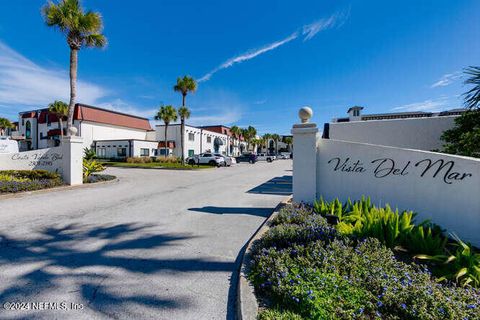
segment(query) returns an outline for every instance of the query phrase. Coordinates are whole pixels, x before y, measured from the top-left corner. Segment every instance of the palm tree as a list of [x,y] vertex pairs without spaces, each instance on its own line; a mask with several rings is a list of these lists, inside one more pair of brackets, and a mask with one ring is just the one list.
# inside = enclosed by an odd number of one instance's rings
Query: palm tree
[[10,128],[14,128],[13,124],[7,119],[5,118],[1,118],[0,116],[0,136],[6,135],[5,134],[6,130]]
[[197,88],[197,83],[192,77],[185,75],[183,78],[179,77],[177,78],[177,82],[174,86],[173,88],[175,92],[180,92],[182,95],[182,106],[185,106],[185,102],[188,92],[195,92]]
[[55,101],[49,105],[49,112],[54,113],[58,118],[59,122],[59,126],[62,140],[63,140],[63,118],[67,116],[68,116],[68,110],[69,107],[65,102],[56,100],[57,101]]
[[247,152],[249,149],[250,145],[252,141],[252,139],[254,139],[257,133],[256,129],[252,126],[247,127],[249,128],[243,129],[242,130],[242,134],[247,143]]
[[291,137],[286,137],[285,136],[284,141],[287,145],[289,153],[290,152],[292,151],[291,148],[292,150],[291,146],[293,142],[293,138]]
[[239,142],[239,141],[241,134],[241,129],[237,126],[235,125],[230,128],[230,131],[234,139],[234,147],[235,145],[235,140],[237,140],[238,147],[240,147]]
[[472,109],[480,108],[480,67],[471,66],[471,67],[465,69],[465,73],[470,76],[465,82],[465,84],[474,85],[474,87],[464,94],[465,98],[465,104],[467,108]]
[[271,137],[274,141],[275,145],[275,154],[278,154],[278,141],[280,140],[280,136],[277,134],[272,134]]
[[78,0],[61,0],[59,3],[49,2],[41,9],[46,23],[49,26],[58,28],[66,37],[67,43],[70,49],[70,98],[68,110],[67,129],[67,134],[70,135],[70,128],[72,127],[77,88],[76,87],[77,79],[78,57],[78,51],[83,47],[104,47],[107,42],[106,37],[101,32],[103,28],[102,18],[99,12],[86,11],[85,13]]
[[272,135],[268,133],[267,133],[263,135],[263,139],[265,140],[266,150],[267,148],[267,154],[268,152],[268,146],[269,140],[270,140]]
[[184,136],[185,124],[185,120],[189,118],[191,113],[189,109],[185,106],[183,106],[178,109],[178,114],[180,118],[181,122],[181,158],[182,164],[185,164],[184,151]]
[[177,114],[176,110],[173,106],[169,105],[165,106],[161,106],[154,118],[156,120],[160,120],[164,121],[165,127],[165,156],[166,158],[168,152],[167,139],[167,134],[168,126],[172,121],[176,121],[177,119]]

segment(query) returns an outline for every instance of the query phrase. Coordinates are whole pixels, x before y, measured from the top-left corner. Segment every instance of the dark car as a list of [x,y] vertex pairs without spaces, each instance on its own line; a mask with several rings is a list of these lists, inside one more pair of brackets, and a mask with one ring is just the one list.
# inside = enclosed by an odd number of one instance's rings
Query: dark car
[[244,154],[237,157],[236,158],[237,163],[244,162],[252,163],[252,164],[256,162],[257,160],[257,156],[254,154]]

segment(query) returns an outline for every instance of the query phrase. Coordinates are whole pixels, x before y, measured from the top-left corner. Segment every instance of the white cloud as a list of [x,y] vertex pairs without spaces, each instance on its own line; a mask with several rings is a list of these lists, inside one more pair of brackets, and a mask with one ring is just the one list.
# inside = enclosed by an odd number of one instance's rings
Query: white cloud
[[[266,45],[260,48],[250,50],[243,54],[231,58],[226,61],[206,74],[198,80],[199,83],[207,81],[216,73],[224,69],[230,68],[234,65],[250,60],[258,56],[278,48],[298,38],[301,31],[295,31],[290,36],[275,42]],[[350,10],[338,12],[327,18],[321,19],[311,24],[303,26],[301,33],[305,36],[304,41],[312,39],[318,32],[337,26],[343,25],[348,18]]]
[[98,107],[115,111],[133,115],[150,119],[153,118],[157,110],[156,108],[150,108],[146,109],[135,107],[121,99],[117,99],[96,104]]
[[236,64],[244,62],[254,58],[260,55],[275,49],[297,38],[298,36],[298,31],[279,41],[274,42],[267,45],[261,48],[252,50],[238,56],[229,59],[211,71],[206,74],[197,81],[201,82],[208,81],[212,76],[212,75],[221,70],[226,69]]
[[429,99],[421,102],[417,102],[393,108],[392,111],[401,112],[413,112],[418,111],[433,112],[437,112],[445,110],[450,108],[449,103],[449,99],[446,97],[441,97],[437,99]]
[[267,99],[261,99],[263,100],[258,100],[253,102],[253,104],[258,105],[262,105],[266,103],[267,101]]
[[338,12],[327,18],[323,18],[311,24],[304,26],[302,34],[305,36],[303,41],[307,41],[313,38],[319,32],[330,28],[337,27],[341,27],[345,23],[348,18],[350,14],[350,9],[344,11]]
[[443,75],[440,79],[431,85],[431,88],[442,87],[447,86],[451,84],[462,77],[462,73],[458,71],[456,72]]
[[[14,50],[0,40],[0,103],[24,108],[25,106],[34,107],[42,107],[55,100],[60,99],[69,102],[69,79],[68,72],[64,70],[52,69],[41,67]],[[78,96],[77,100],[89,104],[95,104],[101,98],[107,95],[108,91],[103,87],[90,83],[82,81],[78,81]]]

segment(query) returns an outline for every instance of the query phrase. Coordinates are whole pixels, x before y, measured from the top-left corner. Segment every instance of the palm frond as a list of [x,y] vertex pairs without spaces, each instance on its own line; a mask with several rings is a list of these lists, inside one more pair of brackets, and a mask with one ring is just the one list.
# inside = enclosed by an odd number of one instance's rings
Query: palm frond
[[473,88],[472,88],[464,94],[464,102],[466,107],[471,109],[475,109],[480,107],[480,67],[472,66],[466,68],[464,72],[469,76],[464,83],[468,85],[473,85]]

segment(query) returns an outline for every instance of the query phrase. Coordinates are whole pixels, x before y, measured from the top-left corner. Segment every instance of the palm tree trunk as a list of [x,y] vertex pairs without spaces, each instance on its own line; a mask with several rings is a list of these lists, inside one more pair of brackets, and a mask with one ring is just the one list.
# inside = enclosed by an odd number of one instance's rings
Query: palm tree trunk
[[63,140],[63,122],[61,118],[63,116],[60,116],[59,121],[60,127],[61,141]]
[[168,150],[167,141],[168,141],[167,138],[167,133],[168,125],[166,122],[165,127],[165,155],[164,155],[166,159]]
[[182,94],[182,106],[185,106],[186,98],[186,94]]
[[183,117],[181,120],[181,157],[182,165],[185,165],[184,148],[184,134],[185,124],[185,120]]
[[78,65],[78,50],[71,47],[70,54],[70,99],[68,112],[67,127],[67,136],[70,136],[70,129],[73,125],[73,121],[76,93],[77,71]]

